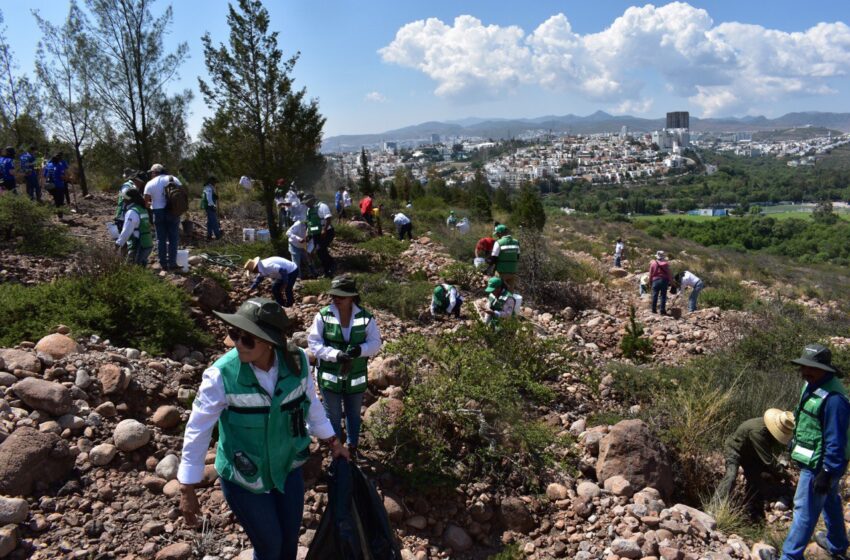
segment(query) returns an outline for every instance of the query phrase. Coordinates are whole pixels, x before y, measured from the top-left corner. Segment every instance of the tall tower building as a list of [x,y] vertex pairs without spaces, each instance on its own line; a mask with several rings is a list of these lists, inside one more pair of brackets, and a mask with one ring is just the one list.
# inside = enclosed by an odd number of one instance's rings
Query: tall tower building
[[689,112],[685,111],[677,111],[675,112],[668,112],[666,115],[666,129],[689,129]]

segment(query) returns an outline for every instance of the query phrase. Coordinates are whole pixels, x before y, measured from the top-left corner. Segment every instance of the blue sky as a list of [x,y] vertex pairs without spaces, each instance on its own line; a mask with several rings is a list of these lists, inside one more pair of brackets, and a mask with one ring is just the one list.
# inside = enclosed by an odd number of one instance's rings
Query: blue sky
[[[267,2],[273,28],[279,31],[283,52],[302,51],[295,72],[296,84],[307,88],[308,94],[318,98],[327,120],[326,135],[377,132],[431,120],[448,120],[469,117],[532,117],[550,114],[587,114],[597,110],[655,117],[669,110],[686,109],[698,116],[761,114],[775,116],[797,110],[850,111],[850,11],[845,0],[716,1],[650,5],[612,0],[592,2],[534,0],[530,2],[434,0],[428,2],[328,0]],[[226,1],[176,0],[170,42],[188,41],[191,55],[174,87],[197,89],[197,76],[205,74],[200,37],[207,30],[217,39],[227,41]],[[33,0],[2,6],[7,35],[23,70],[31,71],[39,34],[30,10],[35,9],[57,23],[64,19],[68,5],[60,0]],[[195,133],[208,112],[199,94],[191,107],[190,130]],[[158,0],[152,9],[159,13],[168,3]]]

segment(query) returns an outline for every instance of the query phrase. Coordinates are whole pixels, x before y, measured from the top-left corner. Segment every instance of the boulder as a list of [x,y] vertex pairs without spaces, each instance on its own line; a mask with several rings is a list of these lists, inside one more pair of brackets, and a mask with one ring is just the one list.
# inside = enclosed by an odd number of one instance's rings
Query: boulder
[[75,458],[67,443],[54,433],[42,433],[30,427],[21,427],[14,431],[0,446],[0,493],[13,496],[24,496],[31,493],[36,482],[50,484],[59,480],[64,480],[74,465]]
[[562,484],[556,483],[551,483],[547,486],[546,493],[547,497],[551,500],[562,500],[568,498],[568,488]]
[[699,523],[708,531],[712,531],[717,528],[717,523],[714,517],[709,514],[695,508],[682,504],[676,504],[671,509],[686,515]]
[[168,454],[156,465],[155,471],[157,476],[167,481],[169,481],[176,478],[179,465],[179,460],[177,456],[173,454]]
[[601,494],[601,490],[599,486],[595,483],[590,481],[585,481],[580,483],[577,487],[576,492],[578,496],[585,499],[590,500],[597,497]]
[[147,444],[151,437],[151,432],[147,427],[136,420],[132,419],[125,419],[118,424],[115,429],[113,435],[113,439],[117,448],[122,451],[127,452],[133,451]]
[[155,556],[155,560],[188,560],[192,555],[192,547],[186,543],[174,543],[160,550]]
[[6,525],[0,529],[0,558],[6,557],[8,555],[18,547],[18,528],[14,525]]
[[62,384],[38,378],[30,377],[21,380],[13,385],[12,389],[16,396],[29,406],[35,409],[44,411],[54,416],[61,416],[72,410],[73,400],[70,390]]
[[175,406],[171,405],[163,405],[158,407],[151,419],[152,423],[158,427],[164,429],[169,429],[178,425],[181,421],[180,409]]
[[369,370],[370,377],[374,375],[376,379],[380,379],[385,380],[385,385],[379,388],[384,388],[389,385],[401,385],[404,379],[402,371],[401,362],[399,358],[395,356],[389,356],[384,358],[377,358],[370,363]]
[[389,520],[394,523],[398,523],[402,521],[404,517],[404,509],[399,500],[391,495],[386,494],[383,498],[383,504],[388,516]]
[[13,372],[18,369],[38,374],[41,370],[41,363],[35,354],[23,350],[11,349],[1,349],[0,356],[5,363],[5,369]]
[[506,527],[510,530],[521,533],[527,533],[538,526],[524,501],[517,497],[512,496],[503,499],[500,505],[500,513],[502,521]]
[[93,466],[104,466],[110,463],[118,452],[117,448],[113,445],[108,443],[104,443],[93,447],[89,453],[89,458]]
[[55,333],[46,336],[39,340],[35,347],[36,351],[45,353],[56,359],[60,359],[72,354],[79,353],[81,350],[80,346],[71,338],[63,334]]
[[640,546],[636,542],[621,538],[616,538],[611,545],[611,552],[623,558],[633,559],[637,559],[643,556]]
[[472,540],[467,532],[462,528],[453,524],[449,524],[446,529],[443,536],[443,540],[446,546],[457,552],[464,552],[471,548],[472,544]]
[[208,311],[222,308],[229,298],[228,292],[216,281],[210,278],[204,278],[194,287],[193,294],[198,298],[198,302],[202,309]]
[[623,420],[612,427],[608,434],[601,440],[596,469],[597,480],[604,483],[609,478],[619,475],[629,481],[633,487],[643,488],[649,486],[657,489],[666,501],[673,493],[673,475],[667,453],[660,441],[651,433],[648,427],[643,421],[637,419]]
[[613,267],[608,270],[609,277],[618,278],[623,278],[628,275],[628,271],[622,268]]
[[17,524],[21,523],[26,520],[29,513],[29,505],[27,501],[21,498],[16,498],[0,496],[0,525]]
[[609,492],[617,496],[623,496],[630,497],[634,494],[634,490],[630,482],[622,476],[616,475],[604,481],[604,489]]
[[123,369],[117,365],[113,364],[103,364],[98,371],[98,379],[102,386],[104,395],[121,394],[127,386],[129,381]]
[[382,397],[368,407],[364,415],[364,420],[369,427],[369,435],[379,445],[385,442],[387,436],[391,433],[392,429],[402,416],[404,409],[403,401],[397,398],[390,398]]

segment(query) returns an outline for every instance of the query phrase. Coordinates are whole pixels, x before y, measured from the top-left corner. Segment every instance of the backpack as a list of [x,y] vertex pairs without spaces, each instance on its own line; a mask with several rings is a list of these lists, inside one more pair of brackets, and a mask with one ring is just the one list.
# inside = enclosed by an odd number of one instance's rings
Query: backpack
[[185,213],[189,207],[189,203],[188,192],[186,188],[176,182],[172,175],[169,182],[165,188],[166,208],[170,215],[174,217],[178,217]]

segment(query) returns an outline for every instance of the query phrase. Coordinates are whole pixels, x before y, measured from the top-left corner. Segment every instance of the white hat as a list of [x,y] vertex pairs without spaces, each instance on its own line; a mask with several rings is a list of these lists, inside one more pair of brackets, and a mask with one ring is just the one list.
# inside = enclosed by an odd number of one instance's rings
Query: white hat
[[662,250],[658,250],[660,251],[657,251],[655,256],[657,260],[666,260],[666,253]]
[[150,173],[157,173],[161,174],[165,172],[165,167],[161,164],[157,163],[152,165],[150,169]]
[[784,445],[788,444],[792,438],[795,425],[795,421],[793,413],[774,408],[770,408],[764,414],[763,419],[768,430],[775,439]]

